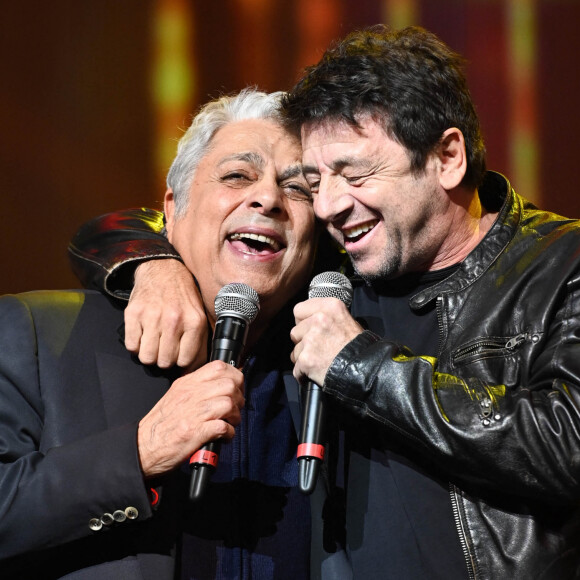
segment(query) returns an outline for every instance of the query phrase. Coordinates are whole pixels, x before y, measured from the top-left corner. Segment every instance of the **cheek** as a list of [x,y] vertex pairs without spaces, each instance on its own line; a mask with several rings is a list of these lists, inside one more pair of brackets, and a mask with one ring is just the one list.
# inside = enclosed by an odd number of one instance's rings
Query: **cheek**
[[342,246],[344,245],[344,238],[341,232],[337,229],[331,224],[325,224],[325,228],[332,238],[336,241]]
[[313,247],[315,242],[315,226],[316,222],[312,208],[312,206],[308,206],[308,208],[301,209],[301,211],[295,213],[292,218],[294,237],[299,248],[306,250]]
[[295,263],[296,286],[303,286],[310,279],[316,256],[316,235],[314,229],[304,241],[301,247],[300,252]]
[[202,219],[197,210],[192,210],[183,218],[177,221],[175,224],[170,241],[186,261],[188,266],[195,264],[199,268],[200,255],[208,259],[211,246],[210,242],[215,239],[216,234],[208,229],[207,224],[209,223],[207,219]]

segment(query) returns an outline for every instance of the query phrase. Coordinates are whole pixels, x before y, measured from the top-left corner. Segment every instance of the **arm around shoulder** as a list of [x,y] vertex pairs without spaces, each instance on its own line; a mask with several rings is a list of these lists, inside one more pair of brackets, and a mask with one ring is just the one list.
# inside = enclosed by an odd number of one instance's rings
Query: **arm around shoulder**
[[90,220],[81,226],[69,244],[68,253],[73,271],[85,287],[98,289],[118,298],[127,299],[132,289],[135,268],[144,261],[161,258],[171,258],[180,260],[179,255],[163,234],[164,224],[162,212],[146,208],[136,208],[109,213]]

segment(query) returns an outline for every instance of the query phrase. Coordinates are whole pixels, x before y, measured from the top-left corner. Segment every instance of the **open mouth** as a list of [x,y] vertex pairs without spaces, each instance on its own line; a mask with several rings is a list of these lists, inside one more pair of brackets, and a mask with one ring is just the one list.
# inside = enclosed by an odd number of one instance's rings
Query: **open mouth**
[[255,255],[268,255],[276,253],[283,247],[281,243],[267,235],[241,232],[228,235],[228,239],[234,248],[241,253]]
[[379,220],[376,219],[356,226],[351,228],[347,228],[342,231],[344,238],[345,242],[355,243],[359,240],[376,226]]

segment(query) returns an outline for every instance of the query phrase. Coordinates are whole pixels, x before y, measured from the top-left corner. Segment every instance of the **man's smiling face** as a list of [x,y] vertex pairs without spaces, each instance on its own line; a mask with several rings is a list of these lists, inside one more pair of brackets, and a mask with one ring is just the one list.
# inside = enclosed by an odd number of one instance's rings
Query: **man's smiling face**
[[232,123],[222,128],[214,135],[208,151],[197,167],[189,194],[189,202],[184,217],[175,218],[172,192],[167,192],[165,205],[168,238],[181,255],[186,266],[197,278],[208,313],[213,315],[213,301],[220,288],[232,282],[246,283],[257,291],[260,296],[262,314],[271,317],[306,283],[310,275],[316,241],[314,216],[309,187],[302,173],[300,141],[272,120],[246,120]]
[[413,173],[406,149],[386,134],[382,126],[369,116],[359,118],[360,128],[356,128],[345,122],[331,120],[302,127],[302,136],[304,170],[311,187],[316,215],[323,221],[329,232],[347,251],[357,272],[367,280],[396,277],[406,272],[429,269],[447,233],[447,222],[441,218],[448,209],[448,197],[440,186],[436,163],[431,156],[424,171]]

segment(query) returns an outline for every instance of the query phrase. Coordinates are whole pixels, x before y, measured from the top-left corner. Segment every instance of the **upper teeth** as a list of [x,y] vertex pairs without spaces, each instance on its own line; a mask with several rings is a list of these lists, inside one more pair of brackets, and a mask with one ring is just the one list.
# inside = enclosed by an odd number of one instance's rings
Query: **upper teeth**
[[235,233],[230,236],[230,239],[235,240],[246,238],[252,239],[269,245],[277,252],[280,248],[280,244],[275,240],[271,237],[259,234],[249,233]]
[[378,222],[376,219],[371,222],[367,222],[366,224],[359,225],[352,228],[343,230],[343,235],[344,233],[345,238],[353,238],[358,236],[371,230]]

